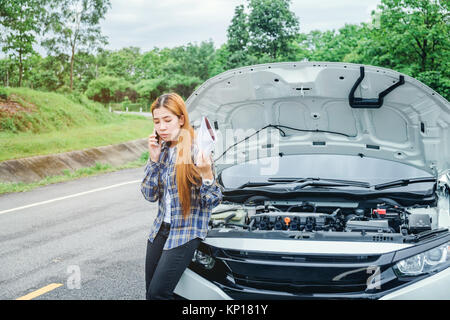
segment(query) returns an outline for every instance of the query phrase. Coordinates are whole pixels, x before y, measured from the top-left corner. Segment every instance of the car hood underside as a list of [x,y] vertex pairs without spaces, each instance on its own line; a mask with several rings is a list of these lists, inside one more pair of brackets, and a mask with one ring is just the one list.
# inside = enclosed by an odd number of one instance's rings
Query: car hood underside
[[388,69],[345,63],[288,62],[250,66],[228,71],[209,79],[192,94],[186,102],[192,125],[198,128],[202,116],[207,116],[216,131],[215,161],[218,172],[234,164],[224,160],[224,152],[229,158],[247,161],[272,155],[317,154],[335,154],[379,158],[403,163],[416,167],[436,176],[450,167],[450,107],[447,101],[431,89],[413,78]]

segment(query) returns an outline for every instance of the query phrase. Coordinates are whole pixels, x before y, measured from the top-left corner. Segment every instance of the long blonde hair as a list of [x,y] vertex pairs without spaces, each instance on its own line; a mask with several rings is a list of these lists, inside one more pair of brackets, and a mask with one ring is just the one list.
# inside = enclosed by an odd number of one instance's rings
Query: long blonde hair
[[191,189],[192,185],[200,186],[202,182],[201,176],[197,168],[192,161],[192,153],[191,149],[195,137],[194,128],[190,125],[187,111],[183,98],[176,93],[168,93],[160,96],[151,104],[151,112],[158,108],[163,107],[168,109],[179,118],[183,115],[184,117],[184,123],[180,129],[180,133],[178,137],[176,163],[176,180],[178,189],[178,193],[183,212],[183,216],[186,220],[190,214],[191,200]]

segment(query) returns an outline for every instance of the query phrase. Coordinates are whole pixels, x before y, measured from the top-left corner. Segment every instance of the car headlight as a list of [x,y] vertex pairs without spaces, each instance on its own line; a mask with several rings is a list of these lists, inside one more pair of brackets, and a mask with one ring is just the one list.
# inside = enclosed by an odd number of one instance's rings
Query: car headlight
[[450,241],[448,243],[424,252],[403,260],[399,261],[394,267],[395,272],[400,276],[415,276],[425,274],[433,271],[441,267],[450,262],[450,256],[449,251]]
[[205,268],[205,269],[210,270],[214,267],[215,261],[213,257],[208,254],[203,252],[199,250],[196,250],[192,259],[192,261],[199,264]]

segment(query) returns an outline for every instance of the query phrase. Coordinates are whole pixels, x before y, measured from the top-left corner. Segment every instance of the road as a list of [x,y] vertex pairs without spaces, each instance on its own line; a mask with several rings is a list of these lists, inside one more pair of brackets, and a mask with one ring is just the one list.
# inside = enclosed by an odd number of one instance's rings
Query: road
[[150,112],[136,112],[128,111],[130,112],[118,111],[114,111],[114,113],[121,114],[131,114],[138,115],[150,118],[152,118],[152,113]]
[[144,168],[136,168],[45,186],[28,192],[0,195],[0,300],[11,300],[19,298],[30,299],[78,299],[100,300],[145,299],[144,263],[148,231],[157,213],[157,203],[151,203],[145,200],[140,191],[140,182],[143,177]]

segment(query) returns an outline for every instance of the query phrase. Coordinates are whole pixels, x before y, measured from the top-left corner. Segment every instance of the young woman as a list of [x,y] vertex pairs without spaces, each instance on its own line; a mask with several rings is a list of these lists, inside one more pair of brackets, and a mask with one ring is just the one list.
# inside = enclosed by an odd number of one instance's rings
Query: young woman
[[184,101],[177,93],[163,94],[154,101],[151,107],[155,131],[149,137],[149,160],[145,170],[145,176],[142,182],[141,190],[146,200],[153,202],[159,201],[158,213],[155,219],[148,239],[145,268],[146,288],[146,299],[173,299],[173,292],[182,274],[189,264],[200,241],[206,237],[208,224],[212,209],[222,201],[222,190],[216,182],[214,176],[214,167],[211,155],[205,155],[199,151],[194,141],[195,135],[194,130],[190,124]]

